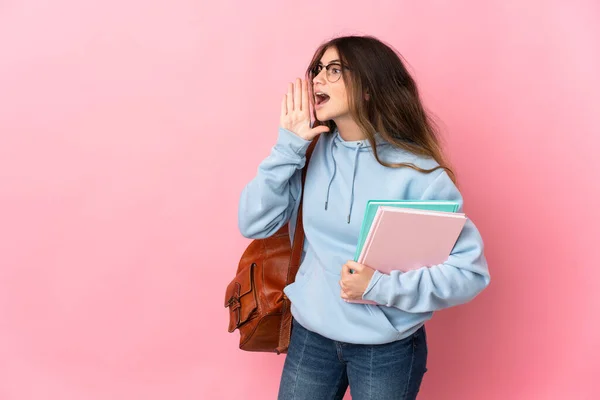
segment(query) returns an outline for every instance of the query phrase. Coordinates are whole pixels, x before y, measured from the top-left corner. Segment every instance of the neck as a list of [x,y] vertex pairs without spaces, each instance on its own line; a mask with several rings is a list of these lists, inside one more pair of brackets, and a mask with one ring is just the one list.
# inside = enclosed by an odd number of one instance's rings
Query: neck
[[356,122],[349,116],[340,118],[334,120],[340,135],[345,141],[356,141],[365,139],[366,135],[362,131]]

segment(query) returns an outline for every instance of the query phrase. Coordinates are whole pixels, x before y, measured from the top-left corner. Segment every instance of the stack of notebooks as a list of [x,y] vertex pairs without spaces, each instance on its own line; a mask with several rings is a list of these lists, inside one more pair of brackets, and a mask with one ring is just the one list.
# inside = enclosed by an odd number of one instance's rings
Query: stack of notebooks
[[[407,271],[444,263],[448,258],[459,236],[466,221],[465,214],[457,212],[459,206],[458,202],[444,201],[407,201],[385,200],[371,200],[367,204],[354,260],[388,275],[393,270]],[[375,304],[366,300],[353,300],[349,302],[368,304]]]

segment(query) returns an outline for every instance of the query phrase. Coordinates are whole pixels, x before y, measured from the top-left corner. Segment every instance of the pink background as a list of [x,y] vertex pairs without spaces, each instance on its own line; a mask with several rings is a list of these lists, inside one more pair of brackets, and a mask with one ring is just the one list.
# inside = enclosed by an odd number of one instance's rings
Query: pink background
[[598,238],[599,212],[598,123],[600,99],[600,3],[596,1],[358,1],[306,3],[185,0],[0,1],[0,400],[195,399],[275,399],[284,356],[238,351],[238,333],[227,334],[227,313],[222,304],[225,288],[248,241],[237,233],[237,196],[275,141],[280,101],[288,81],[301,74],[318,43],[336,34],[371,33],[393,44],[408,60],[428,106],[437,115],[465,198],[466,210],[484,235],[493,284],[470,304],[438,313],[428,325],[430,359],[420,399],[600,399],[600,358]]

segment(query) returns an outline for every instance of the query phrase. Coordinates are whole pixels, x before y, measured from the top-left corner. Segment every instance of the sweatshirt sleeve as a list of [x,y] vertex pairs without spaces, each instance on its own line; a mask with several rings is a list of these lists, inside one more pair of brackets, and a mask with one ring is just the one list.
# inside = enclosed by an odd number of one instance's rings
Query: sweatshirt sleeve
[[301,185],[301,171],[305,164],[307,149],[311,141],[306,140],[285,129],[280,127],[277,141],[270,153],[260,164],[256,176],[244,187],[239,201],[238,214],[238,227],[243,236],[254,239],[269,237],[288,222],[295,209],[296,201],[300,197]]
[[[481,235],[471,220],[467,219],[462,231],[449,257],[445,263],[429,267],[424,267],[406,272],[394,271],[389,275],[376,271],[363,295],[363,299],[372,300],[379,304],[398,308],[405,311],[414,313],[431,312],[465,303],[471,300],[490,284],[490,277],[487,262],[484,255],[484,247]],[[461,194],[444,170],[428,187],[421,198],[425,200],[450,200],[459,202],[459,213],[463,208],[463,200]]]

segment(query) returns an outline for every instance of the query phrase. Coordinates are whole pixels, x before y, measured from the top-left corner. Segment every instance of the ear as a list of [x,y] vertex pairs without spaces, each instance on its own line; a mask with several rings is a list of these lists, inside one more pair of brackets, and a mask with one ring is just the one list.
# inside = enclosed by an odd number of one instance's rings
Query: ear
[[364,97],[365,101],[369,101],[370,97],[369,93],[367,93],[369,92],[365,93]]

